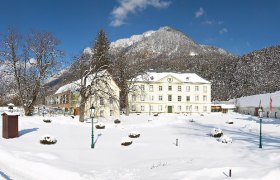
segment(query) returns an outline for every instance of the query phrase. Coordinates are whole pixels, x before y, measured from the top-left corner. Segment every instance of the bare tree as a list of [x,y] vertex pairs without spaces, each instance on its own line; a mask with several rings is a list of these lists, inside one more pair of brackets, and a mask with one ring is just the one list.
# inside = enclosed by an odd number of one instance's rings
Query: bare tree
[[135,55],[136,58],[132,60],[132,59],[127,58],[125,50],[114,56],[114,63],[110,71],[111,71],[117,83],[121,90],[120,96],[121,108],[126,110],[126,115],[129,115],[129,102],[128,97],[129,93],[133,90],[135,79],[135,77],[141,74],[144,74],[145,72],[144,68],[145,64],[143,59],[145,59],[140,55]]
[[25,111],[25,115],[29,116],[32,115],[35,104],[39,93],[42,86],[43,82],[54,69],[58,58],[62,56],[62,52],[57,49],[59,42],[51,33],[42,31],[34,31],[25,37],[21,36],[17,31],[13,29],[9,29],[7,33],[3,38],[2,43],[3,49],[1,52],[1,56],[4,57],[5,63],[7,67],[6,72],[14,78],[15,84],[15,91],[18,98]]
[[79,87],[80,95],[80,115],[79,120],[80,122],[84,122],[85,116],[85,109],[88,99],[92,97],[95,101],[99,100],[100,96],[101,97],[105,99],[110,99],[116,102],[118,101],[113,87],[111,85],[112,79],[113,81],[111,74],[105,69],[109,66],[107,65],[100,65],[100,62],[95,62],[92,53],[89,53],[83,52],[79,58],[76,58],[71,68],[74,74],[79,80],[74,83]]
[[80,91],[80,114],[79,121],[84,123],[85,115],[85,111],[86,103],[91,96],[97,101],[100,97],[113,99],[116,103],[117,100],[114,91],[113,87],[111,86],[112,78],[110,74],[107,70],[110,66],[110,62],[108,53],[109,47],[109,43],[103,30],[100,30],[97,36],[96,40],[93,44],[91,48],[88,48],[81,54],[79,58],[75,58],[75,61],[72,66],[71,70],[76,79],[79,79],[78,84]]

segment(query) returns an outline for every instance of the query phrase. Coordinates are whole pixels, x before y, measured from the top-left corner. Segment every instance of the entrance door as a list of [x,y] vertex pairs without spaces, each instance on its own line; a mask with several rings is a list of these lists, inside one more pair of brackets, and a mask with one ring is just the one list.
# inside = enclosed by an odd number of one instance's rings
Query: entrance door
[[172,106],[168,106],[168,113],[172,113]]

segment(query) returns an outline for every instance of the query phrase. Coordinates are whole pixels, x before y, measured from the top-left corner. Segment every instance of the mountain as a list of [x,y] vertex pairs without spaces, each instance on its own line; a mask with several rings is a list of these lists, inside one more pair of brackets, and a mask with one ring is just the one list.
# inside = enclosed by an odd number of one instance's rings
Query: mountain
[[200,45],[196,43],[191,39],[181,32],[177,30],[173,29],[169,27],[163,27],[155,31],[148,31],[140,35],[134,35],[129,38],[125,39],[121,39],[111,43],[110,48],[111,53],[117,53],[125,50],[127,55],[132,56],[140,52],[145,53],[147,59],[155,58],[159,56],[172,57],[179,57],[185,55],[193,56],[198,55],[219,54],[228,55],[230,54],[223,49],[205,45]]
[[[161,68],[165,70],[169,68],[159,66],[153,67],[160,61],[166,61],[170,59],[174,59],[173,63],[176,63],[178,59],[184,58],[184,62],[191,58],[195,59],[202,56],[205,57],[209,57],[218,58],[226,56],[227,57],[232,57],[231,54],[222,49],[211,46],[197,44],[183,33],[170,27],[165,26],[155,31],[147,31],[140,35],[134,35],[129,38],[124,39],[120,39],[110,44],[110,54],[114,56],[121,52],[125,52],[125,56],[132,61],[138,57],[141,57],[142,60],[145,60],[146,68],[149,69],[153,68],[154,69]],[[68,83],[76,79],[71,78],[71,67],[67,69],[60,72],[49,80],[47,84],[53,90],[57,89],[60,86],[67,82]],[[91,48],[85,48],[83,53],[92,54]]]
[[236,83],[237,88],[235,93],[238,98],[244,95],[250,95],[268,93],[274,92],[280,90],[280,70],[279,72],[280,66],[280,46],[278,45],[251,52],[240,57],[236,64],[236,72],[234,76]]

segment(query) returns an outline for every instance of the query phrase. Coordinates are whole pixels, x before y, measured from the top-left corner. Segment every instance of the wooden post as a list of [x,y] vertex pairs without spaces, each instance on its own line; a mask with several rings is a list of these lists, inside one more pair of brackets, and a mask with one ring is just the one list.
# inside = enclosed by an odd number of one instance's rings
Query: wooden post
[[178,146],[178,139],[176,139],[176,146]]
[[229,171],[229,177],[231,177],[231,168]]

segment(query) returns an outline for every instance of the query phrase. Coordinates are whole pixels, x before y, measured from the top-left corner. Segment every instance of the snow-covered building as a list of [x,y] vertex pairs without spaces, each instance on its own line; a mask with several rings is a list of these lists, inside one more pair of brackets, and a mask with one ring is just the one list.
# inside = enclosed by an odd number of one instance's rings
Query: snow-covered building
[[194,73],[185,73],[163,72],[160,73],[156,72],[148,72],[147,74],[138,76],[133,80],[134,84],[133,91],[129,95],[129,102],[130,112],[145,113],[185,113],[189,114],[194,113],[207,113],[211,112],[211,83]]
[[[259,107],[260,105],[263,109],[265,118],[271,116],[269,117],[279,118],[280,116],[280,91],[277,91],[273,93],[261,94],[243,97],[231,100],[230,101],[235,103],[235,104],[237,108],[237,112],[244,114],[253,115],[257,116]],[[270,114],[269,111],[270,99],[271,97],[271,103],[272,111]]]
[[[86,103],[85,108],[85,118],[90,118],[90,113],[89,108],[91,107],[92,103],[96,109],[96,116],[106,117],[115,116],[119,116],[120,111],[119,108],[119,94],[120,90],[110,74],[107,72],[109,76],[106,76],[106,80],[109,85],[110,90],[103,86],[102,81],[98,81],[98,88],[103,90],[89,97]],[[46,98],[46,103],[49,108],[59,108],[69,112],[74,115],[79,115],[80,113],[79,109],[81,100],[80,97],[80,80],[67,84],[61,87],[52,95]],[[89,84],[91,83],[91,78],[88,78],[86,83]]]
[[236,107],[234,103],[226,101],[214,101],[211,106],[211,112],[217,112],[228,113],[236,111]]

